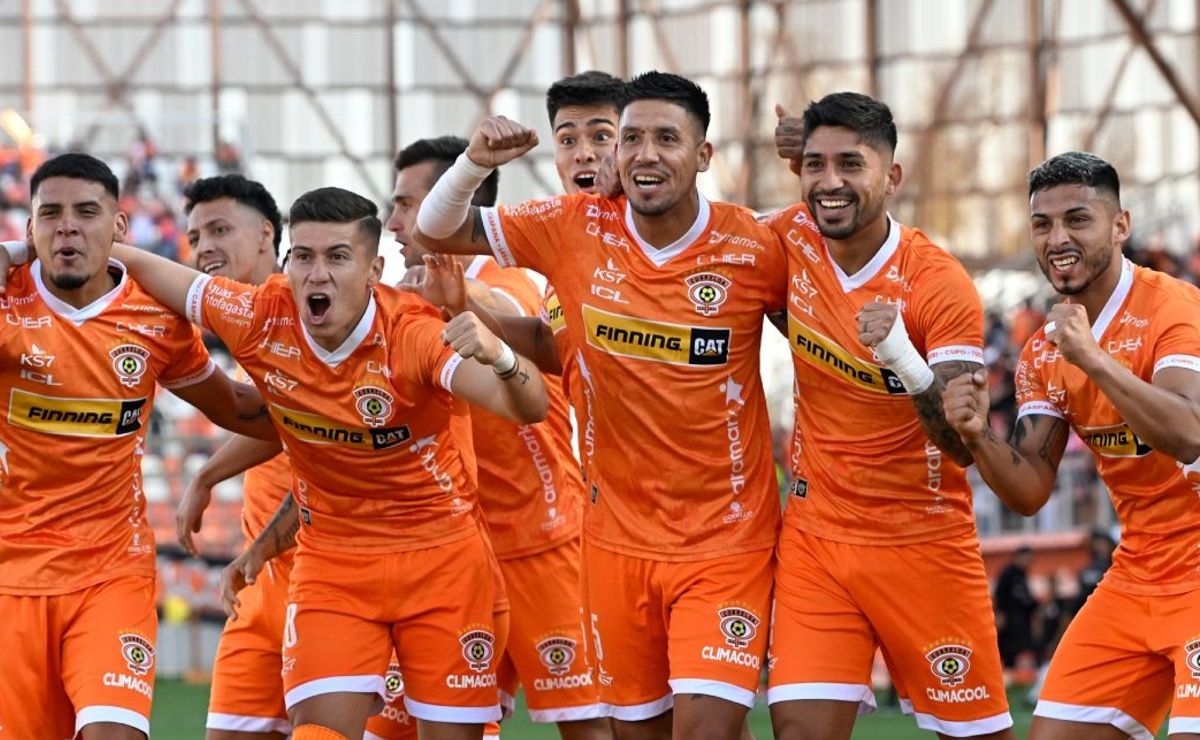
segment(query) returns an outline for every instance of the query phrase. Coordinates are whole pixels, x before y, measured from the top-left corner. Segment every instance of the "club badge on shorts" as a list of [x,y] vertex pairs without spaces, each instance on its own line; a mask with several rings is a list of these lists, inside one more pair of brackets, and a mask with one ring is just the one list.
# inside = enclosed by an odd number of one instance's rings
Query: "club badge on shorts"
[[928,650],[925,657],[930,662],[931,670],[944,686],[953,687],[963,683],[971,665],[970,660],[973,651],[964,645],[953,643],[945,643]]
[[560,636],[552,636],[541,640],[535,646],[541,661],[546,667],[551,675],[560,676],[569,673],[572,664],[576,656],[577,642],[571,638]]
[[392,702],[404,692],[404,684],[399,665],[391,662],[385,675],[384,686],[386,698],[386,702]]
[[135,675],[142,676],[147,675],[153,666],[155,654],[154,647],[146,637],[137,633],[121,633],[119,637],[122,655],[130,672]]
[[1194,680],[1200,680],[1200,635],[1187,641],[1184,646],[1186,651],[1185,662]]
[[761,620],[757,615],[745,607],[737,605],[729,605],[718,608],[719,627],[728,645],[735,648],[744,649],[752,642],[757,633]]
[[479,673],[486,672],[489,668],[493,659],[495,651],[494,644],[495,638],[491,631],[481,626],[476,625],[467,628],[460,636],[460,643],[462,647],[462,653],[471,670]]

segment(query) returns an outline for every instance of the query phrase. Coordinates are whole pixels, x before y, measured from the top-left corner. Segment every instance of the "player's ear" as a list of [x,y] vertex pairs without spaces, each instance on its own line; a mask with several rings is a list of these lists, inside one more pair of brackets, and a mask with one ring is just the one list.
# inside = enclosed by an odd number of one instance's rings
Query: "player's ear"
[[703,172],[707,171],[710,165],[713,152],[713,144],[706,139],[701,145],[699,153],[699,164],[698,171]]
[[114,218],[114,241],[121,242],[125,241],[128,228],[128,217],[123,211],[117,211]]
[[371,260],[368,276],[368,285],[373,286],[377,284],[381,281],[384,265],[384,257],[381,255],[376,255]]
[[274,243],[275,229],[272,223],[265,218],[261,220],[260,231],[260,251],[269,250],[274,252]]
[[1113,228],[1113,241],[1118,246],[1122,245],[1127,241],[1131,234],[1131,215],[1129,210],[1120,210],[1114,219]]
[[897,162],[892,161],[888,169],[886,194],[893,195],[899,188],[903,178],[903,171],[901,165]]

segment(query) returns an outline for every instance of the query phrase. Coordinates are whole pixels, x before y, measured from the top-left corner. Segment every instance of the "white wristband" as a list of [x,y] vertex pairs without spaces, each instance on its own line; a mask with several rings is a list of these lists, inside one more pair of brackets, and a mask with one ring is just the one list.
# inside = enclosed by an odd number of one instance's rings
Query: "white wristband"
[[11,241],[5,241],[0,244],[7,253],[13,265],[21,265],[27,263],[29,256],[29,252],[27,242],[23,240],[13,240]]
[[436,182],[423,201],[417,215],[417,226],[422,233],[436,239],[448,238],[461,226],[466,219],[471,201],[476,190],[494,169],[475,164],[464,151]]
[[935,377],[932,371],[910,340],[901,315],[898,310],[893,324],[884,340],[876,346],[875,351],[880,360],[897,375],[909,395],[917,395],[924,392],[933,384]]
[[498,375],[505,375],[513,371],[517,364],[517,359],[514,351],[507,344],[502,342],[502,347],[501,354],[492,365],[493,371]]

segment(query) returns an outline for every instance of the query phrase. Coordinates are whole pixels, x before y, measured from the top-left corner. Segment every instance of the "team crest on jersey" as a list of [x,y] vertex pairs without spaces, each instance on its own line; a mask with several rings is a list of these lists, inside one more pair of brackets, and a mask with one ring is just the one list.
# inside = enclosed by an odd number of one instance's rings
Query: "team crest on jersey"
[[925,657],[929,660],[932,672],[937,676],[943,685],[953,687],[963,683],[971,665],[970,658],[973,652],[970,648],[958,643],[945,643],[934,647],[928,650]]
[[731,285],[731,281],[722,275],[711,272],[703,272],[688,276],[685,280],[689,299],[694,303],[696,311],[706,317],[716,315],[728,296],[728,290]]
[[139,384],[147,368],[147,361],[151,353],[143,347],[133,344],[123,344],[110,351],[110,357],[113,362],[113,367],[121,383],[127,387],[133,388]]
[[389,703],[393,701],[403,693],[404,689],[404,684],[398,663],[391,663],[388,668],[384,678],[385,700]]
[[353,393],[355,400],[356,410],[362,415],[363,421],[367,426],[374,428],[383,426],[392,414],[393,406],[393,397],[386,391],[374,386],[363,386],[356,389]]
[[120,633],[119,638],[121,646],[121,652],[131,673],[140,676],[147,675],[153,666],[155,655],[154,647],[148,639],[139,633]]
[[476,625],[467,628],[460,636],[460,643],[462,647],[462,653],[471,670],[480,673],[488,670],[494,657],[495,650],[494,645],[495,639],[493,633],[483,626]]
[[554,636],[543,639],[535,645],[541,661],[552,675],[559,676],[569,673],[577,652],[577,642],[567,637],[559,636]]
[[742,649],[746,648],[755,637],[761,620],[756,614],[743,606],[735,605],[729,605],[718,609],[719,627],[728,645],[735,648]]

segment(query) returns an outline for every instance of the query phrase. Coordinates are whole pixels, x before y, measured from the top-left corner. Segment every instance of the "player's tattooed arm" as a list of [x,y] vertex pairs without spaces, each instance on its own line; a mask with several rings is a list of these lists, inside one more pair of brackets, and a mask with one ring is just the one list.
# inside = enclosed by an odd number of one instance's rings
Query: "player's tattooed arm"
[[982,366],[977,363],[962,361],[947,361],[932,365],[935,381],[926,391],[910,396],[919,419],[928,437],[943,453],[963,468],[974,462],[971,453],[959,435],[947,421],[943,407],[942,394],[947,384],[954,378],[980,370]]
[[262,397],[253,385],[233,382],[225,373],[218,369],[207,378],[197,383],[172,390],[174,394],[198,409],[215,424],[235,433],[266,441],[277,440],[278,436],[266,410]]
[[988,420],[989,403],[985,371],[981,370],[959,376],[947,382],[942,401],[947,421],[961,437],[985,482],[1008,507],[1026,516],[1034,515],[1047,501],[1053,490],[1056,473],[1068,440],[1069,427],[1065,419],[1045,414],[1032,414],[1019,418],[1009,442],[997,437]]
[[270,521],[254,542],[252,546],[264,563],[294,547],[300,527],[299,513],[292,494],[288,492]]

